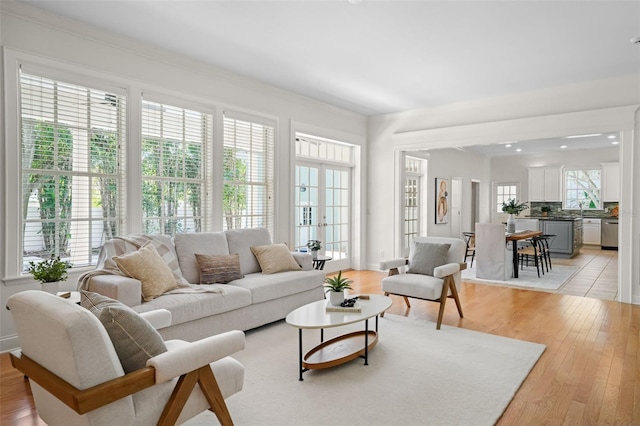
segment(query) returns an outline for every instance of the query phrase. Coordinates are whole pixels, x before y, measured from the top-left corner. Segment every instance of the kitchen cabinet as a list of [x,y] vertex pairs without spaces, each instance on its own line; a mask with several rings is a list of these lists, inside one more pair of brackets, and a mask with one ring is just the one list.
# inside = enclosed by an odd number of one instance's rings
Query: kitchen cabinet
[[620,169],[618,161],[613,163],[602,163],[602,200],[605,202],[619,202],[620,186]]
[[557,236],[551,240],[549,249],[552,256],[561,257],[572,257],[579,253],[580,248],[583,244],[582,227],[582,220],[540,220],[539,225],[543,234],[552,234]]
[[529,188],[528,198],[530,202],[562,202],[562,196],[563,181],[562,176],[562,167],[533,167],[528,169],[528,190]]
[[601,219],[585,218],[583,221],[583,244],[597,245],[600,246],[601,244]]

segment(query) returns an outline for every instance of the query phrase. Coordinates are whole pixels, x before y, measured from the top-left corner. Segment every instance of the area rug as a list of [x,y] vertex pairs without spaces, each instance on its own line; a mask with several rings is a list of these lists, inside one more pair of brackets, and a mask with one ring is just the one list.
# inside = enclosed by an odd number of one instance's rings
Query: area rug
[[544,290],[555,290],[559,288],[571,278],[579,269],[579,267],[562,265],[553,265],[552,269],[538,277],[537,272],[535,267],[526,267],[519,271],[519,278],[511,278],[505,281],[480,279],[476,278],[476,272],[475,268],[468,268],[462,271],[462,280],[472,282],[486,284],[493,284],[495,283],[503,285]]
[[[369,365],[365,366],[361,358],[338,367],[304,372],[304,381],[298,381],[298,330],[281,321],[246,333],[246,349],[234,356],[246,367],[244,389],[226,400],[235,425],[426,425],[492,425],[497,421],[545,349],[543,345],[442,325],[442,330],[436,330],[434,323],[388,314],[379,320],[379,342],[369,353]],[[203,413],[186,423],[191,426],[218,423],[212,413]],[[304,347],[318,343],[320,333],[316,330],[303,330]],[[332,335],[338,329],[326,329],[325,337]]]

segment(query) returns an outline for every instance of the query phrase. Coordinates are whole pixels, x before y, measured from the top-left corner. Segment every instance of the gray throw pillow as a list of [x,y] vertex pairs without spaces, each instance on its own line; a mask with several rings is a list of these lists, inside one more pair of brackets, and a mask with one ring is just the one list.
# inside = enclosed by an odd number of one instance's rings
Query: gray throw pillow
[[81,291],[81,305],[97,316],[105,328],[111,340],[125,373],[132,372],[145,367],[148,359],[167,351],[166,345],[160,335],[149,322],[132,309],[118,301],[93,292]]
[[436,267],[441,266],[447,263],[447,260],[450,244],[444,244],[424,242],[414,241],[412,245],[407,273],[420,274],[433,276],[433,272]]

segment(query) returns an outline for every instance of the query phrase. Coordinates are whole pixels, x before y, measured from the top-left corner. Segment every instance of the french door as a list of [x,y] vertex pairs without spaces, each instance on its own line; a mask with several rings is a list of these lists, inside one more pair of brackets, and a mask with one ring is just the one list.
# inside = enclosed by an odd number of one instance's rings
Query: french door
[[345,269],[351,267],[351,244],[350,240],[351,230],[350,221],[351,211],[350,207],[351,191],[351,172],[349,167],[302,162],[296,164],[295,193],[295,242],[296,248],[306,249],[307,240],[321,240],[322,249],[317,254],[333,258],[328,264],[331,270]]

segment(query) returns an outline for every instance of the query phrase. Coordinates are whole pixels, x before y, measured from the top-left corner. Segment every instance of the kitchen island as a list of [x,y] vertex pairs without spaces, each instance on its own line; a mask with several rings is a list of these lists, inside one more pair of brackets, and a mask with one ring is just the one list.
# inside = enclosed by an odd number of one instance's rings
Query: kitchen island
[[550,241],[549,251],[553,257],[564,258],[571,258],[575,256],[579,253],[583,243],[582,233],[583,229],[583,217],[577,216],[526,216],[532,219],[538,219],[539,230],[546,235],[551,234],[557,236]]

